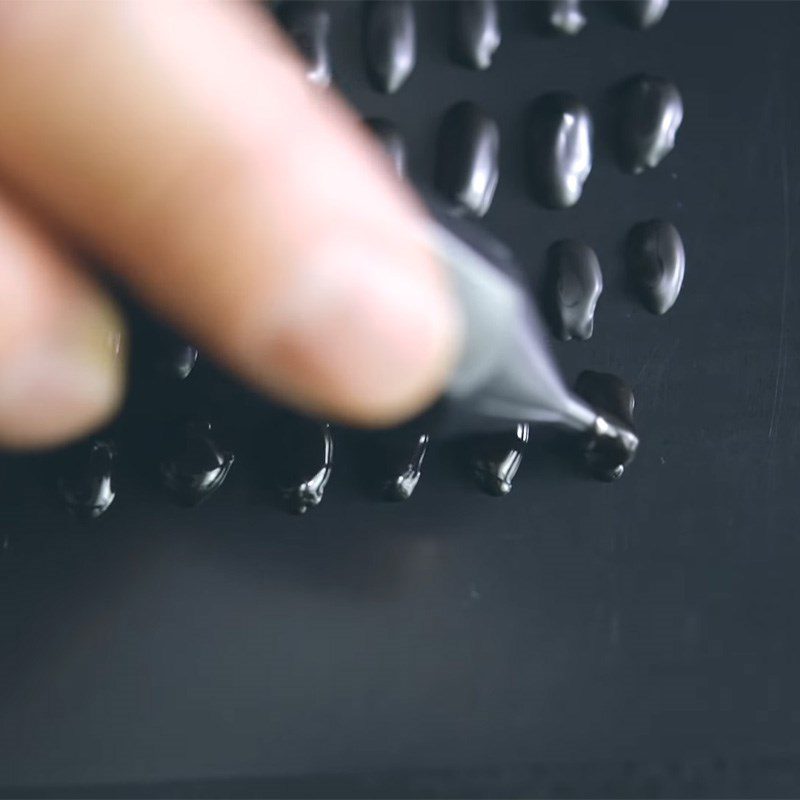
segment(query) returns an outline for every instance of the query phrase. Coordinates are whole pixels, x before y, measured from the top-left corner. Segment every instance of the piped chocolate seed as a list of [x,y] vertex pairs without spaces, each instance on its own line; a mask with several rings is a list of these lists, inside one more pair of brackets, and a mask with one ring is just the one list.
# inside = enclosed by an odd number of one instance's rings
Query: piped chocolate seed
[[514,430],[476,437],[473,447],[472,470],[478,484],[486,493],[496,496],[506,496],[512,489],[512,484],[521,464],[524,451],[530,437],[530,426],[526,423],[519,423]]
[[499,154],[500,138],[498,125],[475,104],[470,102],[462,102],[451,107],[445,115],[440,128],[437,153],[436,185],[441,194],[460,211],[467,211],[478,217],[484,216],[490,208],[499,179]]
[[501,42],[498,6],[495,0],[459,0],[452,4],[453,20],[452,52],[454,60],[468,67],[478,70],[488,69],[492,62],[493,57]]
[[679,295],[683,284],[685,269],[685,253],[682,240],[676,228],[671,224],[662,220],[651,220],[636,225],[631,231],[628,237],[626,252],[629,279],[647,309],[655,314],[663,314],[673,306]]
[[416,22],[413,4],[407,0],[372,0],[366,5],[365,14],[364,47],[368,74],[375,88],[387,94],[393,94],[405,83],[416,65]]
[[111,442],[101,439],[95,439],[73,449],[63,466],[63,471],[57,482],[58,492],[69,511],[77,517],[83,519],[94,519],[104,514],[114,501],[116,494],[114,486],[115,474],[116,450]]
[[592,248],[577,240],[562,240],[549,247],[547,258],[547,276],[545,290],[546,311],[554,333],[560,340],[567,341],[575,338],[583,340],[589,339],[593,334],[595,308],[603,288],[602,273],[598,259]]
[[566,93],[552,93],[542,97],[533,106],[528,135],[530,175],[533,194],[542,205],[551,208],[566,208],[575,204],[581,197],[585,182],[592,169],[593,122],[588,108],[574,96]]
[[217,490],[225,480],[234,461],[234,456],[220,448],[212,437],[210,422],[193,420],[183,424],[178,433],[170,452],[160,465],[160,472],[162,484],[180,504],[191,506],[200,503]]
[[635,401],[631,389],[616,375],[588,370],[581,373],[576,380],[575,392],[599,412],[594,430],[581,439],[582,455],[587,468],[598,480],[615,481],[622,477],[626,466],[632,459],[640,442],[634,431],[633,416]]
[[683,105],[680,93],[674,84],[662,78],[645,75],[636,75],[620,87],[616,142],[620,165],[627,171],[637,174],[648,168],[655,168],[674,148],[677,133],[683,121]]

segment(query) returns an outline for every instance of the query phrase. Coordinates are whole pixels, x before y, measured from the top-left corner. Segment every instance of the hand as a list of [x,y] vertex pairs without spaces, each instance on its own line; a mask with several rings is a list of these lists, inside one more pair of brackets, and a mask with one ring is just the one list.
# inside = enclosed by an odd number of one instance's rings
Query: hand
[[425,406],[441,389],[457,349],[459,321],[440,269],[420,244],[421,215],[410,194],[396,181],[361,127],[336,98],[307,84],[299,62],[271,23],[256,8],[230,3],[140,2],[7,3],[0,5],[0,445],[40,446],[87,432],[114,413],[124,390],[124,332],[115,306],[71,255],[78,248],[95,254],[191,341],[266,392],[301,409],[328,417],[369,424],[392,423]]

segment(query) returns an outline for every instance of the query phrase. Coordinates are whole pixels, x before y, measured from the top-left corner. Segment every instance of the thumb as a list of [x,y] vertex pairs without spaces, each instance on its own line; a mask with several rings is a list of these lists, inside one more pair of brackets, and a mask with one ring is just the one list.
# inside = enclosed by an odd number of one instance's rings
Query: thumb
[[410,415],[433,399],[444,383],[458,347],[459,322],[442,270],[420,243],[421,216],[413,199],[383,164],[382,157],[338,99],[308,86],[300,65],[272,24],[236,3],[11,4],[3,9],[0,43],[0,171],[46,215],[101,254],[143,299],[170,318],[188,337],[262,389],[305,410],[331,417],[370,424],[388,423]]

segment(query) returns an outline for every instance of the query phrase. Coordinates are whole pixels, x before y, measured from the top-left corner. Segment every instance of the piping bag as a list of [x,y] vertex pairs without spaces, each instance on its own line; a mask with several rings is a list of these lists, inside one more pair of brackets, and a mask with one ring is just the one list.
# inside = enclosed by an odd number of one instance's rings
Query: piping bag
[[437,427],[443,435],[501,429],[523,422],[555,425],[583,436],[585,450],[595,461],[626,465],[633,459],[639,440],[634,432],[608,415],[593,408],[567,388],[551,354],[546,333],[539,315],[519,277],[519,270],[509,250],[476,226],[454,217],[429,198],[424,197],[431,216],[425,242],[447,270],[464,318],[464,338],[461,354],[443,397],[434,408]]

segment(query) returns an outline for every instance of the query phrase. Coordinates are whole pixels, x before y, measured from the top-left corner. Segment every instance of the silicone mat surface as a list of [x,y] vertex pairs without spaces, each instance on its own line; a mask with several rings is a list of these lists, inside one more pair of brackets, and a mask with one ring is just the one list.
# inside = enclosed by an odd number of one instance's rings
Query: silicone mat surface
[[[798,203],[800,199],[800,3],[674,3],[651,31],[631,31],[607,5],[589,4],[587,27],[576,37],[548,38],[538,32],[528,3],[501,6],[502,41],[490,69],[479,73],[454,64],[448,53],[450,8],[434,2],[418,6],[419,63],[405,85],[392,97],[372,90],[361,52],[361,6],[330,4],[333,81],[364,115],[394,121],[407,139],[411,175],[428,182],[433,174],[436,134],[445,110],[458,100],[473,100],[498,122],[501,136],[500,179],[485,226],[512,247],[536,287],[548,246],[561,237],[578,237],[597,251],[605,280],[591,340],[553,344],[568,380],[587,368],[618,373],[634,389],[641,453],[619,483],[594,482],[533,437],[510,495],[498,499],[480,493],[449,449],[433,446],[414,495],[405,503],[382,503],[365,492],[359,466],[364,440],[347,432],[337,436],[334,471],[321,505],[298,518],[277,507],[258,468],[267,408],[201,362],[180,388],[134,384],[130,406],[116,429],[121,469],[114,506],[91,525],[70,518],[56,501],[48,457],[4,458],[0,503],[0,793],[77,795],[484,796],[796,795],[800,790],[800,359]],[[524,123],[532,101],[555,88],[574,92],[590,106],[596,122],[595,166],[576,207],[552,212],[535,204],[526,185]],[[674,151],[655,169],[634,177],[621,172],[608,150],[608,90],[639,71],[662,75],[680,87],[686,115]],[[152,478],[159,455],[149,449],[162,407],[203,408],[238,457],[223,488],[197,509],[174,506]],[[682,235],[687,255],[685,284],[675,307],[661,318],[647,312],[625,286],[622,243],[633,224],[657,216],[671,221]]]

